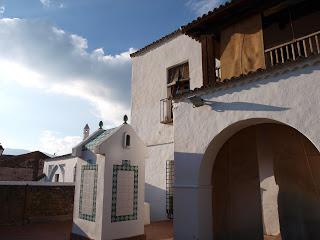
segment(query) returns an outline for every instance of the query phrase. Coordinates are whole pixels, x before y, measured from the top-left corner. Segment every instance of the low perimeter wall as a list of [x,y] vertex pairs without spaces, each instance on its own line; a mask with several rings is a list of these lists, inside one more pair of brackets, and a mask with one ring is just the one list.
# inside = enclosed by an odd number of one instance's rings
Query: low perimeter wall
[[66,220],[71,220],[73,215],[74,184],[58,183],[27,182],[0,182],[0,225],[9,225],[26,224],[34,222],[42,222]]
[[29,168],[16,168],[4,167],[0,167],[0,181],[32,181],[33,179],[33,169]]

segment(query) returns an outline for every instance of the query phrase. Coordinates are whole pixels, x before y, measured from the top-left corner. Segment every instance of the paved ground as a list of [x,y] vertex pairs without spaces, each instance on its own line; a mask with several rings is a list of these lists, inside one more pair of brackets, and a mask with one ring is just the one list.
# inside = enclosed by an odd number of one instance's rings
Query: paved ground
[[[0,227],[0,239],[3,240],[69,240],[69,236],[71,229],[72,222],[63,222],[47,224],[34,224],[21,226]],[[149,225],[145,226],[145,232],[148,240],[173,240],[173,227],[171,221],[163,221],[161,222],[156,222]],[[281,240],[281,237],[265,237],[265,240]]]
[[0,227],[0,235],[1,240],[68,240],[70,232],[71,226],[71,222],[57,222],[59,223],[43,224],[33,224],[21,226]]
[[[58,223],[44,224],[33,224],[22,226],[0,227],[0,239],[3,240],[69,240],[72,222],[60,222]],[[162,222],[156,222],[146,226],[145,228],[145,232],[148,240],[173,240],[173,233],[172,222],[168,221],[164,221]]]
[[160,222],[156,222],[149,225],[145,226],[145,232],[147,239],[148,240],[173,240],[173,226],[172,221],[164,221]]
[[275,237],[271,236],[265,236],[264,240],[281,240],[281,239],[280,235]]

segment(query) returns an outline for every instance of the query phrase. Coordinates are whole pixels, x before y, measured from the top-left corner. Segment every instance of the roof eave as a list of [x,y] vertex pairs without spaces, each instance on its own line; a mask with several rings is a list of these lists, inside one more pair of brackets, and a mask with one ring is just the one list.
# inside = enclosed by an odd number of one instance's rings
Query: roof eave
[[132,58],[139,56],[149,51],[150,50],[159,46],[165,42],[181,34],[181,28],[178,29],[168,34],[153,42],[140,49],[135,52],[131,53],[130,56]]

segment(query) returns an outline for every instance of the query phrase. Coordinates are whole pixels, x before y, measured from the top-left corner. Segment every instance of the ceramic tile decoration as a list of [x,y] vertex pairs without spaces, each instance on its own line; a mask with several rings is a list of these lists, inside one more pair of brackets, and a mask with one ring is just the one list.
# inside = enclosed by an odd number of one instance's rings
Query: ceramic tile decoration
[[97,179],[98,165],[83,165],[81,169],[81,178],[80,193],[79,214],[79,218],[90,221],[94,222],[95,221],[96,211],[96,205],[97,183]]
[[138,196],[138,166],[132,166],[129,160],[123,160],[121,165],[113,165],[113,177],[112,200],[112,208],[111,221],[114,222],[134,220],[138,219],[137,218]]

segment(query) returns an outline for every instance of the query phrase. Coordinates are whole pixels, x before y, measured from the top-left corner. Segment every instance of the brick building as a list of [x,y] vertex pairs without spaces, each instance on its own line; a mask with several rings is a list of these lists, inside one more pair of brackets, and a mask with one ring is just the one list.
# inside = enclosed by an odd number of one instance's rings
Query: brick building
[[43,170],[44,160],[50,157],[39,151],[32,152],[15,156],[11,155],[0,155],[0,181],[36,181],[40,179],[43,174]]

